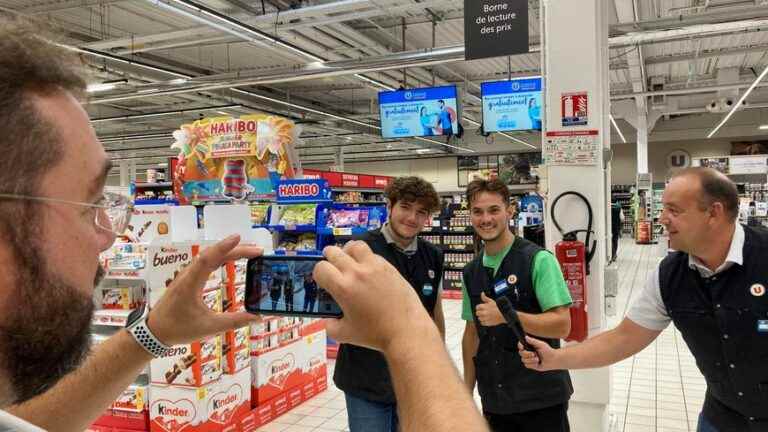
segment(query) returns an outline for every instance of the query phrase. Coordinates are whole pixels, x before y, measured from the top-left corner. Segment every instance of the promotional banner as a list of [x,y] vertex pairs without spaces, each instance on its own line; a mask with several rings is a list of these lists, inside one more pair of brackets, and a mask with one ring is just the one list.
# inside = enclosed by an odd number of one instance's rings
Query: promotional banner
[[483,127],[485,132],[495,132],[525,130],[541,130],[542,82],[541,77],[482,83],[481,88],[483,112]]
[[528,0],[464,0],[465,28],[465,56],[466,60],[521,54],[529,52]]
[[238,118],[228,117],[205,118],[183,126],[172,134],[175,140],[171,147],[179,150],[178,162],[175,166],[173,180],[174,191],[182,205],[189,202],[222,200],[239,201],[250,199],[274,197],[277,184],[281,179],[290,179],[295,177],[299,162],[294,148],[301,131],[292,121],[283,118],[261,114],[250,114]]
[[382,136],[386,138],[420,137],[427,136],[455,134],[458,129],[457,100],[456,86],[444,86],[444,87],[404,90],[379,93],[379,100]]

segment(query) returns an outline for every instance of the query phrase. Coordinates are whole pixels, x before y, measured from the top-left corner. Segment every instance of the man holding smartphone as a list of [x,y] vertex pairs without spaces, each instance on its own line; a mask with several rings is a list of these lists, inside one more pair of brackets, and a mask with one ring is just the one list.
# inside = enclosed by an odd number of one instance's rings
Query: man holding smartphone
[[[428,182],[418,177],[399,177],[385,191],[388,207],[388,222],[378,231],[370,232],[359,238],[367,243],[374,253],[382,257],[396,268],[402,277],[407,280],[418,295],[423,306],[432,318],[444,340],[445,330],[444,318],[440,299],[443,270],[443,252],[430,243],[417,237],[439,206],[439,198],[433,186]],[[334,380],[338,388],[345,392],[350,432],[397,432],[398,425],[397,405],[387,362],[380,352],[349,344],[341,344],[334,373]],[[399,305],[392,305],[392,319],[397,319]]]
[[524,367],[517,349],[518,338],[513,326],[521,324],[525,332],[544,338],[553,347],[559,346],[559,339],[567,336],[570,330],[569,306],[571,298],[558,263],[552,254],[531,242],[514,235],[510,228],[510,222],[514,220],[515,211],[511,204],[508,186],[499,180],[475,180],[467,187],[467,199],[470,207],[471,221],[476,233],[484,242],[484,251],[465,267],[463,273],[463,305],[462,318],[467,321],[462,343],[465,383],[472,392],[476,381],[482,401],[483,413],[494,432],[565,432],[570,430],[567,415],[568,400],[573,391],[568,371],[554,371],[538,375]]

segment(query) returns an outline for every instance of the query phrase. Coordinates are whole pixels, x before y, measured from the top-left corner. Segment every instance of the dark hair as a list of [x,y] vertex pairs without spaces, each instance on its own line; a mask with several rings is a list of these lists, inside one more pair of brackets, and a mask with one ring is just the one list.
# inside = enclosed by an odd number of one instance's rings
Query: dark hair
[[439,197],[432,184],[417,176],[397,177],[386,189],[384,193],[390,205],[393,206],[399,201],[412,202],[416,202],[424,206],[428,212],[432,213],[436,211],[440,208],[440,202]]
[[498,179],[486,180],[478,179],[471,181],[467,187],[466,194],[467,200],[470,206],[477,195],[484,192],[497,194],[501,196],[504,203],[509,204],[510,202],[510,194],[508,186],[505,183]]
[[78,55],[54,44],[43,28],[45,24],[19,18],[11,19],[0,18],[0,124],[7,125],[0,140],[0,193],[35,194],[45,173],[61,159],[63,151],[59,143],[59,134],[35,104],[35,97],[51,95],[59,91],[67,91],[77,97],[84,95],[86,83],[82,71],[82,63]]
[[716,202],[720,202],[732,220],[737,220],[739,211],[739,204],[738,191],[736,185],[725,175],[715,169],[703,167],[691,167],[676,172],[672,177],[672,179],[680,177],[689,176],[695,177],[699,180],[701,185],[702,195],[699,199],[699,203],[702,210],[707,208]]

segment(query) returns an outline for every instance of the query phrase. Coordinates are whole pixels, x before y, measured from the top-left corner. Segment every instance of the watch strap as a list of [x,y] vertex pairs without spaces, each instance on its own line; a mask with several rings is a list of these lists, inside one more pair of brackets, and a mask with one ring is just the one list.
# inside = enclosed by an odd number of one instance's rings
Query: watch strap
[[147,320],[145,316],[127,329],[141,347],[143,348],[155,358],[158,358],[163,356],[169,352],[171,348],[159,341],[147,326]]

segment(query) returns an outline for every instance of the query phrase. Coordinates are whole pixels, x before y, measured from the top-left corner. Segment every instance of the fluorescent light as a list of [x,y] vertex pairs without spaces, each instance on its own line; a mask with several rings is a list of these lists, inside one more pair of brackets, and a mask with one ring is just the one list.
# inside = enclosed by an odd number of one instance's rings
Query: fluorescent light
[[505,137],[513,141],[524,145],[534,149],[538,149],[535,146],[528,143],[515,137],[508,134],[502,132],[498,132],[500,135]]
[[623,142],[624,143],[626,143],[627,142],[622,132],[619,128],[614,118],[611,114],[609,114],[609,118],[613,126]]
[[428,153],[432,151],[431,149],[419,149],[415,150],[416,153],[425,154],[423,153]]
[[731,117],[739,108],[749,95],[754,89],[763,79],[768,73],[768,66],[762,71],[762,72],[755,80],[729,112],[713,130],[708,134],[707,139],[712,138],[719,130]]
[[107,91],[115,89],[118,86],[114,83],[96,83],[87,85],[86,90],[89,93],[93,93]]
[[166,162],[162,162],[157,164],[159,168],[160,167],[167,167],[168,165],[168,163]]
[[354,76],[359,79],[367,82],[387,90],[393,91],[396,89],[392,87],[381,82],[380,81],[369,78],[360,74],[355,74]]
[[120,116],[108,117],[91,119],[91,123],[100,123],[121,120],[132,120],[159,117],[189,113],[201,112],[215,110],[237,108],[241,108],[243,105],[235,104],[231,105],[224,105],[192,109],[169,111],[141,114]]
[[759,130],[768,130],[768,124],[764,125],[759,126]]
[[231,114],[221,111],[215,111],[218,113],[222,115],[228,116]]

